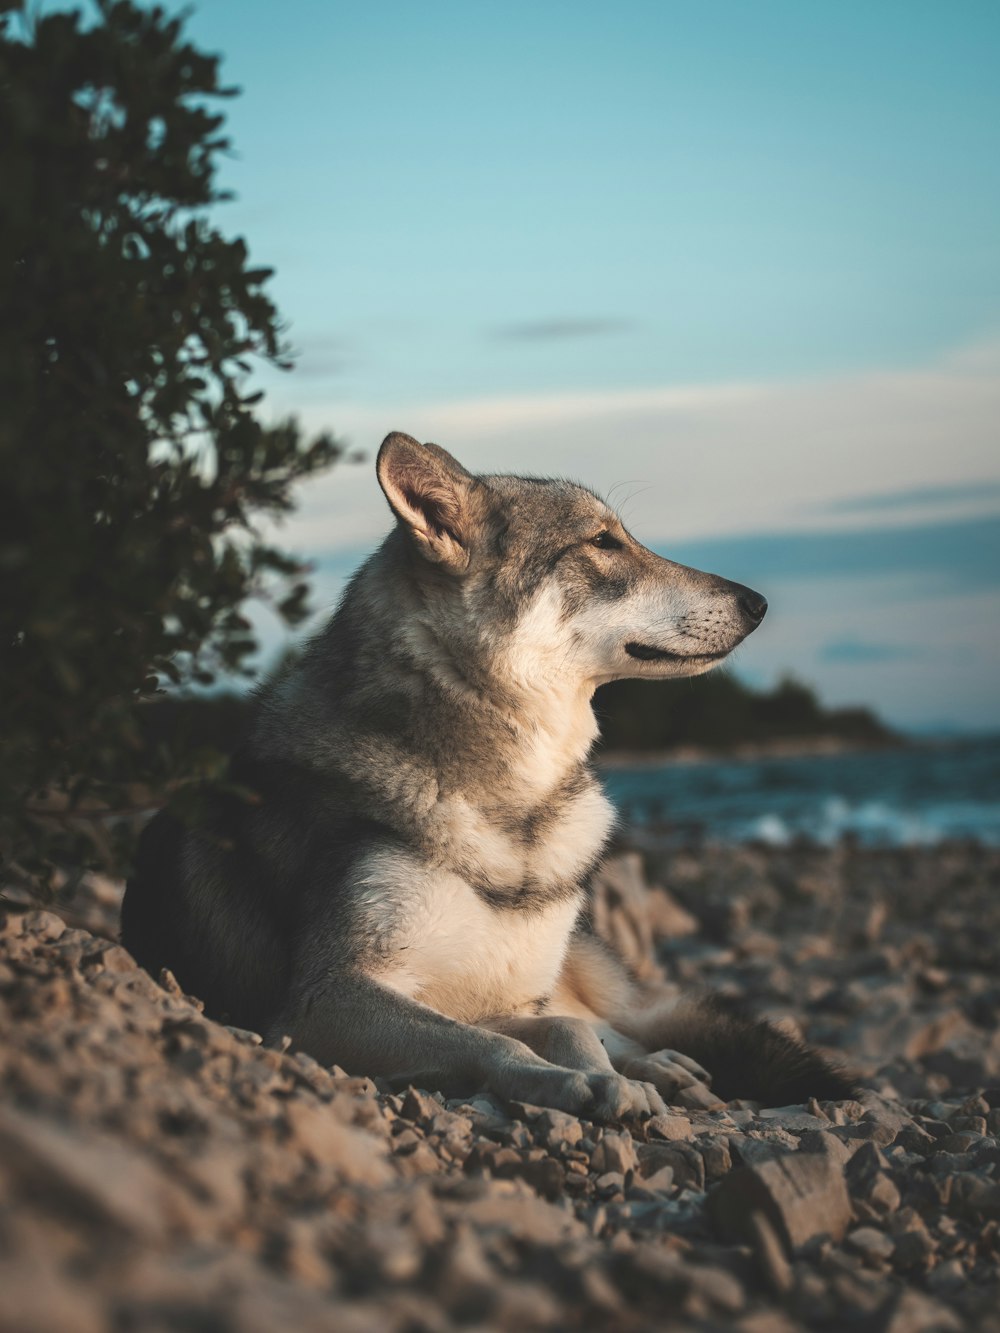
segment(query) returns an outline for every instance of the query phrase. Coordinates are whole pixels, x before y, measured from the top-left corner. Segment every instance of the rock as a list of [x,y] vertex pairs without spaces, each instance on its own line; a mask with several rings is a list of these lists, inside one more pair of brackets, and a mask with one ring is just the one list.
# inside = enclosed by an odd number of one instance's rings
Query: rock
[[670,1141],[683,1141],[690,1140],[693,1136],[693,1128],[690,1119],[684,1116],[673,1114],[666,1114],[653,1117],[646,1122],[645,1127],[647,1135],[650,1140],[660,1139]]
[[574,1147],[579,1144],[583,1136],[583,1129],[579,1120],[561,1111],[547,1109],[540,1114],[535,1128],[551,1152],[567,1147]]
[[80,1223],[112,1233],[121,1242],[161,1240],[173,1225],[185,1219],[189,1212],[177,1188],[138,1153],[110,1140],[28,1116],[8,1107],[0,1109],[0,1160],[7,1175],[39,1206],[54,1217],[78,1218]]
[[813,1130],[801,1135],[799,1142],[800,1150],[811,1153],[818,1153],[831,1159],[836,1166],[844,1167],[853,1157],[852,1147],[833,1135],[827,1130],[817,1131]]
[[758,1117],[766,1123],[773,1124],[789,1133],[798,1134],[816,1130],[823,1130],[829,1127],[829,1122],[825,1116],[818,1116],[809,1112],[802,1105],[773,1108],[762,1108]]
[[704,1189],[706,1179],[704,1158],[694,1146],[686,1143],[663,1143],[639,1145],[637,1151],[641,1165],[640,1170],[645,1179],[649,1179],[666,1168],[671,1169],[674,1185],[679,1189],[691,1188],[700,1191]]
[[671,1194],[675,1187],[675,1180],[673,1166],[667,1163],[650,1174],[641,1178],[640,1190],[652,1194]]
[[649,978],[660,975],[653,949],[653,937],[647,902],[648,892],[640,854],[629,852],[606,860],[593,875],[591,910],[595,930],[629,965],[637,976]]
[[467,1224],[487,1234],[494,1233],[538,1246],[552,1246],[584,1236],[584,1225],[574,1216],[541,1199],[520,1194],[516,1195],[491,1193],[479,1199],[463,1202],[458,1211]]
[[412,1121],[421,1120],[429,1120],[442,1110],[442,1103],[427,1093],[412,1086],[406,1089],[400,1108],[400,1114],[405,1118]]
[[84,1280],[75,1280],[62,1273],[49,1256],[42,1254],[22,1254],[0,1258],[0,1329],[16,1333],[104,1333],[108,1327],[99,1293]]
[[782,1243],[777,1232],[763,1209],[756,1209],[748,1215],[743,1231],[744,1237],[750,1244],[764,1279],[771,1291],[780,1296],[789,1291],[793,1284],[793,1274]]
[[32,935],[43,941],[54,941],[59,939],[66,929],[66,925],[62,918],[52,912],[43,910],[36,910],[25,913],[21,921],[21,933]]
[[888,1260],[893,1254],[895,1246],[891,1237],[873,1227],[861,1227],[847,1233],[845,1243],[848,1247],[861,1255],[865,1260],[873,1262]]
[[732,1168],[732,1159],[728,1144],[724,1138],[712,1139],[700,1138],[696,1145],[705,1165],[705,1179],[710,1184],[718,1180]]
[[897,1297],[882,1328],[882,1333],[961,1333],[963,1326],[961,1318],[946,1306],[915,1290],[903,1290]]
[[852,1214],[844,1174],[826,1158],[812,1153],[786,1156],[733,1170],[709,1194],[709,1204],[712,1220],[723,1239],[754,1240],[750,1220],[754,1213],[761,1211],[792,1251],[821,1235],[840,1240],[844,1234]]
[[681,938],[698,933],[700,926],[698,918],[681,905],[671,893],[662,887],[654,886],[648,892],[646,903],[647,915],[654,938],[658,940]]
[[388,1161],[384,1144],[373,1136],[344,1124],[325,1104],[303,1101],[289,1101],[286,1107],[285,1115],[291,1142],[317,1164],[334,1168],[345,1180],[372,1185],[386,1184],[392,1177],[393,1173]]
[[[701,1297],[710,1309],[720,1310],[731,1316],[742,1310],[746,1303],[746,1294],[742,1283],[731,1273],[720,1266],[699,1263],[690,1265],[688,1271],[691,1295]],[[692,1305],[689,1296],[688,1309]]]
[[1000,1221],[1000,1182],[993,1180],[988,1181],[970,1173],[963,1173],[955,1179],[951,1194],[950,1207],[959,1215],[974,1221],[987,1220]]
[[638,1168],[636,1148],[630,1135],[626,1133],[606,1132],[591,1154],[591,1170],[599,1175],[608,1172],[615,1172],[624,1177]]

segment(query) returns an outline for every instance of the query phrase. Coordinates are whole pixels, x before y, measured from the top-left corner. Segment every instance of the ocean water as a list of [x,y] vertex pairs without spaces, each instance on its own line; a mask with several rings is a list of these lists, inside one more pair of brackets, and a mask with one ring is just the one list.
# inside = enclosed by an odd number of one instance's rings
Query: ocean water
[[829,846],[847,835],[867,846],[927,846],[951,839],[969,839],[1000,847],[1000,738],[955,742],[915,745],[892,750],[758,759],[717,759],[650,763],[646,760],[606,767],[600,776],[627,825],[653,827],[673,841],[697,841],[706,838],[729,842],[756,841],[782,846],[801,838]]

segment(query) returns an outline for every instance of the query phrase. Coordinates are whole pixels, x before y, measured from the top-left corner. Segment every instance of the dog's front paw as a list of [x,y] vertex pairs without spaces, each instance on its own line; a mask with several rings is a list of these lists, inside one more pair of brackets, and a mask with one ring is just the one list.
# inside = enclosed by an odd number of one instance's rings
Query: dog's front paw
[[621,1071],[627,1078],[651,1083],[662,1097],[670,1104],[705,1109],[720,1106],[720,1099],[710,1090],[711,1075],[697,1062],[681,1053],[670,1049],[629,1058],[621,1067]]
[[613,1121],[636,1118],[645,1118],[666,1112],[665,1103],[652,1081],[641,1078],[632,1078],[613,1073],[603,1074],[590,1074],[586,1076],[590,1085],[592,1103],[583,1113],[593,1119]]
[[613,1072],[603,1073],[575,1071],[552,1066],[547,1068],[531,1067],[518,1071],[511,1090],[506,1093],[512,1099],[561,1110],[582,1118],[604,1121],[643,1118],[663,1113],[667,1108],[652,1082],[634,1080]]

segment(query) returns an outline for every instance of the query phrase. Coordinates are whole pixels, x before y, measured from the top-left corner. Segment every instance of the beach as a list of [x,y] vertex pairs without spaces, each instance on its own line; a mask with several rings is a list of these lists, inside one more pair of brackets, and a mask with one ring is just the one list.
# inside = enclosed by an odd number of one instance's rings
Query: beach
[[158,986],[115,942],[120,885],[97,878],[47,912],[9,904],[0,936],[0,1327],[25,1332],[200,1328],[213,1330],[734,1329],[749,1333],[856,1326],[887,1332],[1000,1328],[1000,852],[966,842],[924,848],[708,846],[617,851],[595,886],[595,925],[642,973],[681,988],[710,987],[801,1032],[858,1073],[857,1099],[784,1108],[676,1106],[648,1123],[604,1126],[533,1106],[505,1106],[482,1094],[445,1102],[432,1088],[396,1089],[260,1045],[259,1037],[211,1023],[167,975]]

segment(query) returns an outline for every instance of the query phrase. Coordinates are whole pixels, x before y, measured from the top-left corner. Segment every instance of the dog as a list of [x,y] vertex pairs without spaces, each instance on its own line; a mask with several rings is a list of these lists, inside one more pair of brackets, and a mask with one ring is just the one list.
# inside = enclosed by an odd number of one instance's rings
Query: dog
[[260,691],[245,744],[232,763],[233,785],[253,795],[215,795],[195,825],[162,810],[144,832],[123,905],[122,942],[155,977],[165,968],[216,1017],[294,1044],[327,1065],[460,1096],[476,1091],[607,1121],[658,1114],[668,1101],[704,1106],[740,1096],[780,1104],[849,1095],[846,1078],[805,1044],[710,997],[679,1001],[635,977],[587,927],[586,884],[611,831],[614,813],[586,759],[598,731],[590,700],[597,686],[621,678],[663,679],[698,675],[717,665],[761,622],[768,604],[752,589],[663,559],[640,544],[596,493],[564,480],[468,473],[445,449],[393,432],[378,451],[377,478],[395,517],[395,528],[352,579],[334,616],[294,666]]

